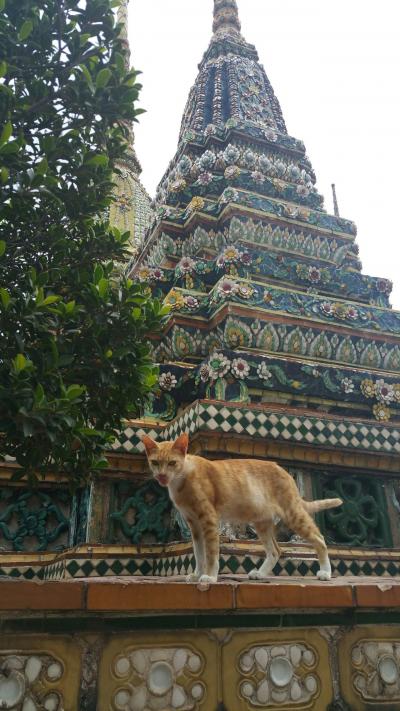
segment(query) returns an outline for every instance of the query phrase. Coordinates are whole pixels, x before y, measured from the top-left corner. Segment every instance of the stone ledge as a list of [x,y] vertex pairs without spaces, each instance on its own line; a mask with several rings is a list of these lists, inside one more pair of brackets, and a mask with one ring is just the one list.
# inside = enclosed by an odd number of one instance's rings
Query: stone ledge
[[198,612],[217,611],[226,613],[261,610],[288,610],[299,611],[345,609],[371,609],[375,608],[400,609],[400,582],[387,578],[335,578],[328,582],[322,582],[316,579],[311,580],[297,577],[284,582],[272,578],[266,583],[252,582],[241,576],[221,576],[220,581],[204,591],[199,590],[197,584],[186,584],[183,577],[167,578],[109,578],[105,580],[100,578],[47,582],[36,582],[0,579],[0,611],[72,611],[92,613],[101,612],[120,612],[147,613],[151,611],[164,612]]

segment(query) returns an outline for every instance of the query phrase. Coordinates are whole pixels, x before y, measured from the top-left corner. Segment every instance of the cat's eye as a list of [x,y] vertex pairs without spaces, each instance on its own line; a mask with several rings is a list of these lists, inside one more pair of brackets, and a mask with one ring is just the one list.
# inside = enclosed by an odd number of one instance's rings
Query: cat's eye
[[178,463],[174,460],[170,461],[169,460],[168,466],[172,467],[176,465]]
[[156,467],[160,466],[159,465],[159,462],[156,460],[150,460],[150,462],[151,466]]

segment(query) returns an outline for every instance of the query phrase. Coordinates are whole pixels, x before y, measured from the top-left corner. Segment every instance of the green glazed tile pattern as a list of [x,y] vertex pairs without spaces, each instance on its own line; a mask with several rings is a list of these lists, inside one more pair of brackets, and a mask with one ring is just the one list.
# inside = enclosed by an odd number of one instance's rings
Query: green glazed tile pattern
[[[151,428],[147,431],[152,437],[167,440],[175,438],[182,432],[187,432],[192,435],[196,432],[203,431],[252,437],[293,443],[332,448],[338,447],[363,452],[375,452],[394,455],[400,453],[400,428],[396,425],[346,419],[336,419],[325,416],[320,417],[304,415],[299,415],[234,405],[226,403],[211,403],[200,401],[190,407],[163,430],[158,432]],[[114,447],[116,451],[132,452],[145,450],[139,438],[141,434],[145,432],[144,428],[135,429],[133,422],[119,438]]]

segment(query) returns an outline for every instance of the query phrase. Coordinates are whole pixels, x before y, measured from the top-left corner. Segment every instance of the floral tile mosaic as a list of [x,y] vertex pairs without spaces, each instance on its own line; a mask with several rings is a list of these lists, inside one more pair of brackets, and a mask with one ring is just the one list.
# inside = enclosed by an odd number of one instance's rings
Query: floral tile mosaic
[[[250,274],[262,279],[273,279],[292,284],[298,289],[307,290],[318,287],[324,293],[337,297],[353,299],[357,296],[356,301],[381,306],[388,307],[392,284],[389,280],[363,275],[355,269],[350,272],[346,259],[346,266],[329,265],[317,258],[312,259],[306,255],[301,259],[268,251],[254,250],[236,243],[226,246],[211,258],[207,256],[195,258],[185,255],[177,263],[175,269],[145,266],[140,267],[135,275],[143,283],[148,283],[166,293],[174,286],[199,290],[212,286],[224,274],[232,278],[238,277],[245,278]],[[210,249],[207,244],[207,255]]]
[[[193,294],[188,290],[174,287],[166,296],[165,303],[173,310],[182,314],[189,313],[211,318],[226,302],[235,303],[258,310],[283,313],[318,322],[329,322],[346,326],[347,328],[392,334],[398,334],[400,330],[400,312],[381,307],[360,305],[356,303],[329,298],[324,295],[305,294],[293,288],[282,288],[236,277],[224,277],[220,279],[208,294]],[[196,303],[188,302],[189,297],[195,298]]]
[[[167,421],[173,419],[181,406],[198,398],[209,400],[241,403],[280,402],[283,396],[288,404],[306,395],[310,404],[323,401],[335,410],[330,413],[364,418],[371,415],[378,421],[383,422],[400,416],[400,375],[396,376],[365,369],[361,371],[334,364],[309,363],[299,358],[290,360],[238,350],[219,349],[210,354],[200,365],[170,364],[161,365],[158,386],[154,393],[146,414]],[[243,344],[246,333],[244,326],[231,321],[227,329],[233,343]]]

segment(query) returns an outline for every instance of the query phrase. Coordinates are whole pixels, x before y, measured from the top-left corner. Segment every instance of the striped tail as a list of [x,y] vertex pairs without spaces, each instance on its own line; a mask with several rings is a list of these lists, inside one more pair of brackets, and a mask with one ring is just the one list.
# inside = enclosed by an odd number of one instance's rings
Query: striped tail
[[321,500],[310,502],[302,500],[303,505],[307,512],[311,514],[328,509],[339,507],[343,504],[342,500],[338,498],[330,499]]

